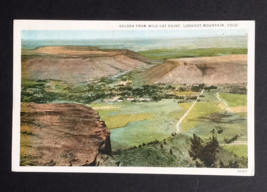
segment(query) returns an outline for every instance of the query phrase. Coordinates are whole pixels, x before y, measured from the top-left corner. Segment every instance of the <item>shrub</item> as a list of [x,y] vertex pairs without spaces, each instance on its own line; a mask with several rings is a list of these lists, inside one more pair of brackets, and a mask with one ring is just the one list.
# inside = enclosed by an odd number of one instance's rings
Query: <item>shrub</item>
[[239,168],[239,164],[238,161],[233,161],[235,162],[229,161],[229,164],[228,165],[224,165],[224,164],[220,159],[220,168]]
[[229,139],[225,138],[224,137],[224,142],[227,144],[231,143],[237,140],[238,136],[238,135],[235,136]]
[[219,127],[217,129],[217,133],[220,134],[223,132],[223,128]]
[[164,139],[163,144],[166,145],[166,139]]

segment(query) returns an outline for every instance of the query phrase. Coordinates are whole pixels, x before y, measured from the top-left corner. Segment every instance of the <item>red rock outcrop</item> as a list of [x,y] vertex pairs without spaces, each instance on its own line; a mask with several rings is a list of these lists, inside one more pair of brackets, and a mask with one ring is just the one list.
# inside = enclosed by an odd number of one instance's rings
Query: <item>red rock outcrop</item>
[[21,108],[21,160],[20,158],[21,165],[56,166],[94,166],[96,157],[100,151],[109,154],[111,151],[110,136],[110,132],[106,127],[105,122],[101,121],[98,113],[91,108],[78,104],[46,104],[22,103]]

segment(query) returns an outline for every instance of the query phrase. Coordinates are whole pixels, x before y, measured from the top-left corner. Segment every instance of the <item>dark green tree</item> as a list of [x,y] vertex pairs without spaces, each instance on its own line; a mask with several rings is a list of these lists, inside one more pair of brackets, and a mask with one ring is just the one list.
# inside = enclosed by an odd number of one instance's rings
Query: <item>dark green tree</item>
[[216,136],[214,132],[215,132],[213,129],[212,136],[203,148],[201,153],[200,158],[203,162],[206,167],[213,167],[216,159],[216,155],[219,151],[219,143]]
[[193,134],[193,138],[189,139],[191,140],[191,150],[189,152],[190,157],[194,158],[192,159],[195,160],[200,157],[200,155],[202,152],[203,147],[203,143],[202,139],[195,134]]
[[[219,151],[219,143],[216,136],[215,131],[214,129],[211,131],[212,135],[209,139],[208,142],[204,143],[201,138],[193,134],[193,138],[189,139],[191,140],[191,149],[189,152],[190,158],[191,156],[194,161],[198,159],[202,161],[205,167],[214,167],[214,163],[216,159],[216,155]],[[197,161],[196,161],[196,166],[198,167],[203,165]]]

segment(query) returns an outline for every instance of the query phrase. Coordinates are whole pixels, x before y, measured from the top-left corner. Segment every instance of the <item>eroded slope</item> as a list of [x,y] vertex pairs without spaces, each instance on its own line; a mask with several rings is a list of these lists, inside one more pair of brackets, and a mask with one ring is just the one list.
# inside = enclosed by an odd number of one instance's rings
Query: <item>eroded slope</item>
[[146,73],[146,79],[151,83],[162,82],[160,83],[188,84],[197,83],[197,84],[201,83],[217,85],[220,84],[230,84],[247,83],[247,55],[229,55],[227,56],[206,57],[194,58],[170,59],[169,58],[166,62],[151,69]]
[[46,79],[61,80],[72,83],[83,82],[87,82],[96,78],[108,77],[143,66],[150,64],[156,64],[160,62],[149,59],[134,52],[127,50],[101,50],[95,47],[83,47],[67,46],[65,47],[42,47],[32,50],[22,50],[22,78],[31,79]]

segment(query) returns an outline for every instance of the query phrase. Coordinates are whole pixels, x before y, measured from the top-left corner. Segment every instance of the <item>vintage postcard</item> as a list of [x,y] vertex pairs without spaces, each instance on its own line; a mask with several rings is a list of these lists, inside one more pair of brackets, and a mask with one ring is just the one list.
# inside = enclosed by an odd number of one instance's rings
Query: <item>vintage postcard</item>
[[12,170],[27,172],[76,172],[119,173],[180,174],[254,176],[254,79],[255,21],[249,21],[70,21],[14,20],[14,70]]

